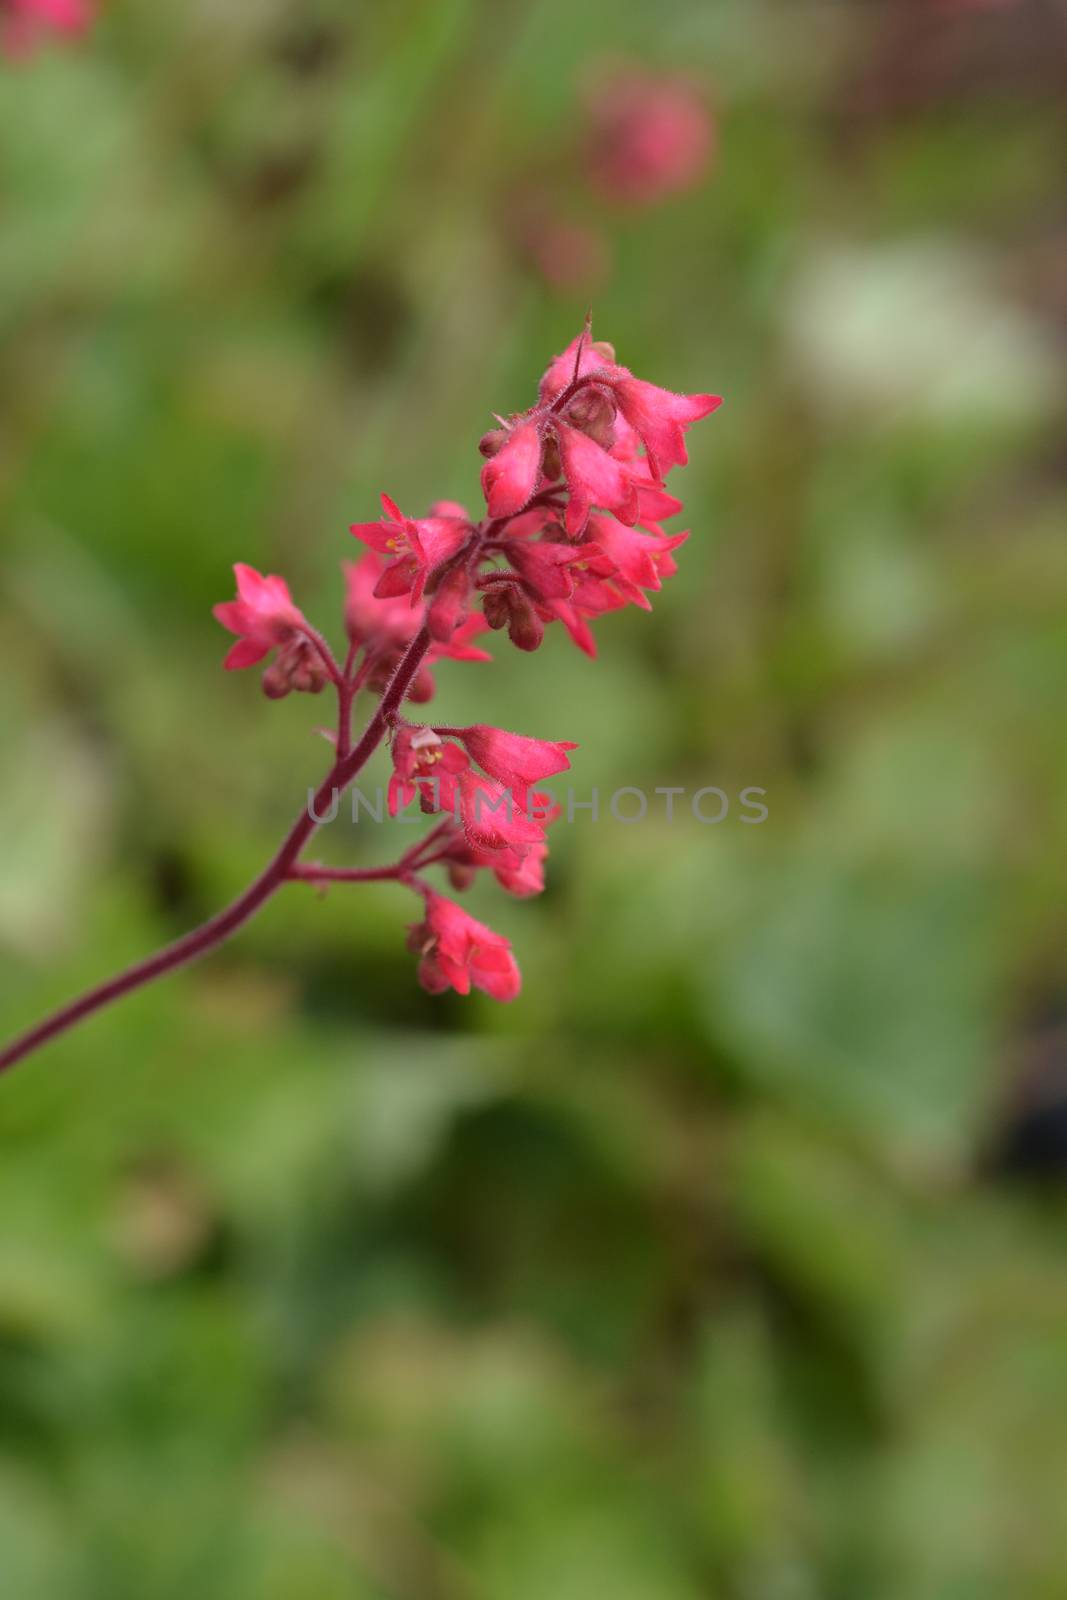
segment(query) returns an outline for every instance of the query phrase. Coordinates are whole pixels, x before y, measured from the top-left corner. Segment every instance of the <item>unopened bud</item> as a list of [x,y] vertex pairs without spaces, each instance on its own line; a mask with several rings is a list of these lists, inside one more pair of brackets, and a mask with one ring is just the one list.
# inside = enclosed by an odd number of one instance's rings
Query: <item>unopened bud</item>
[[432,699],[435,686],[433,676],[428,667],[422,666],[417,673],[407,694],[406,698],[415,704],[422,704]]
[[261,682],[262,691],[267,698],[273,700],[279,700],[287,696],[291,691],[291,686],[287,676],[276,662],[267,668],[263,674]]
[[612,398],[601,389],[588,385],[576,394],[566,408],[567,419],[570,424],[586,434],[605,449],[610,449],[615,441],[615,423],[616,407]]
[[263,674],[262,687],[264,694],[271,699],[282,699],[292,691],[315,694],[321,692],[327,681],[327,672],[316,649],[305,639],[297,635],[279,648],[275,661]]
[[319,694],[325,686],[327,678],[323,665],[316,655],[309,652],[294,663],[291,675],[291,686],[295,691],[313,694]]
[[483,597],[483,610],[486,621],[491,629],[498,630],[508,625],[511,615],[511,607],[507,589],[497,586],[486,591]]
[[536,650],[541,644],[544,634],[544,624],[528,600],[516,592],[512,603],[508,631],[511,641],[520,649],[530,652]]
[[470,577],[466,566],[461,564],[449,570],[441,581],[426,616],[426,624],[431,637],[442,644],[449,640],[465,614],[470,586]]
[[487,458],[491,458],[497,454],[506,442],[508,435],[506,429],[498,428],[489,431],[483,435],[479,441],[478,448],[481,454]]

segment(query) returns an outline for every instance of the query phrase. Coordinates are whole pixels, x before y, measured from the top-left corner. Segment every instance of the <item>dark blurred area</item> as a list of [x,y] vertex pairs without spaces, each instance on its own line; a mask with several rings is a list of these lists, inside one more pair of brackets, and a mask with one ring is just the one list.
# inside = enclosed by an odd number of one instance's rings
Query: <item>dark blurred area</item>
[[[287,576],[298,604],[338,644],[349,523],[375,516],[382,489],[415,514],[442,497],[478,505],[479,435],[521,406],[586,315],[642,378],[728,399],[690,438],[691,465],[674,479],[692,535],[650,616],[631,609],[599,624],[596,663],[553,634],[533,656],[493,636],[494,665],[441,664],[438,713],[574,741],[574,789],[763,787],[767,822],[589,819],[555,828],[546,895],[519,902],[480,885],[470,908],[513,940],[525,986],[514,1006],[422,994],[404,941],[405,891],[387,883],[318,895],[294,885],[222,951],[74,1030],[0,1084],[0,1595],[8,1600],[591,1600],[1051,1600],[1067,1567],[1059,1498],[1067,1467],[1067,917],[1067,596],[1065,394],[1067,10],[1061,0],[672,0],[659,7],[469,0],[393,4],[114,0],[87,25],[0,58],[1,1035],[207,917],[258,871],[324,765],[321,703],[264,700],[253,673],[221,673],[227,639],[210,617],[238,559]],[[389,859],[394,836],[337,822],[321,853],[354,866]]]

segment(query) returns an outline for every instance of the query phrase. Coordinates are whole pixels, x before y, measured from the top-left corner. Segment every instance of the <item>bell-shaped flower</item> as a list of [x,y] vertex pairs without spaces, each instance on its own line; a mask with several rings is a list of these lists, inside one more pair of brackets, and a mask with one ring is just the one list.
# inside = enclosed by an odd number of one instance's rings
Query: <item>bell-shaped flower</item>
[[722,397],[708,394],[687,395],[677,394],[637,378],[620,367],[620,376],[613,381],[613,389],[623,416],[643,442],[653,477],[661,480],[674,467],[687,465],[688,457],[685,444],[685,430],[694,422],[714,412],[722,403]]
[[586,434],[558,420],[554,424],[562,470],[570,495],[565,515],[566,531],[574,539],[584,531],[590,509],[594,506],[614,513],[621,521],[632,525],[636,521],[639,510],[637,486],[629,469]]
[[529,814],[526,792],[517,793],[503,785],[474,772],[468,768],[457,774],[460,816],[467,839],[476,848],[487,850],[512,849],[521,852],[531,845],[542,843],[544,838],[544,824]]
[[462,742],[469,755],[488,775],[520,797],[524,797],[528,787],[570,768],[567,752],[578,748],[574,742],[545,740],[510,732],[484,724],[446,730]]
[[426,891],[426,917],[409,929],[409,947],[420,955],[419,982],[431,993],[439,993],[450,987],[464,996],[474,986],[498,1001],[511,1001],[520,992],[521,978],[509,941],[472,917],[460,905],[433,891]]
[[457,745],[444,741],[432,728],[404,726],[398,731],[392,746],[394,769],[388,788],[388,809],[391,816],[406,808],[418,794],[422,811],[429,813],[444,811],[455,814],[458,798],[457,775],[469,766],[469,759]]
[[481,481],[490,517],[495,518],[511,516],[521,511],[536,491],[541,476],[543,445],[537,423],[527,420],[508,432],[504,441],[482,468]]
[[224,661],[226,670],[236,670],[252,666],[264,658],[273,648],[287,644],[308,627],[306,620],[293,602],[286,582],[278,576],[264,576],[248,565],[236,563],[234,569],[237,585],[237,600],[218,603],[213,609],[213,616],[227,629],[238,636],[238,642],[232,646]]
[[650,534],[624,526],[612,517],[597,515],[590,518],[589,531],[596,550],[589,555],[589,570],[597,576],[614,580],[620,590],[642,609],[652,609],[644,590],[658,591],[661,587],[663,578],[672,574],[677,568],[670,553],[689,538],[688,530],[674,535]]
[[353,524],[349,530],[374,550],[392,559],[380,572],[375,591],[377,596],[387,598],[409,593],[413,606],[421,599],[428,577],[461,548],[473,531],[470,521],[462,507],[449,505],[447,510],[418,519],[404,516],[390,497],[383,493],[380,498],[385,516],[378,521]]

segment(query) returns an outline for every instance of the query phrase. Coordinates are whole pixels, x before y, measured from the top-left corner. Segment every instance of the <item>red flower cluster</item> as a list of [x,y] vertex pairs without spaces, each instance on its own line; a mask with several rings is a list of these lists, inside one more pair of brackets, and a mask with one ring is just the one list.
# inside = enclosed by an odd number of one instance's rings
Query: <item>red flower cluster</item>
[[[599,615],[632,604],[642,607],[675,569],[674,552],[689,535],[664,533],[661,523],[682,509],[663,484],[668,472],[687,462],[685,431],[721,404],[717,395],[679,395],[637,378],[585,330],[548,366],[531,409],[507,418],[481,440],[486,515],[477,521],[458,503],[438,502],[425,517],[408,517],[383,494],[383,517],[350,529],[369,548],[359,561],[345,565],[348,656],[343,668],[294,604],[284,580],[237,566],[238,599],[215,607],[217,620],[240,637],[224,661],[229,669],[251,666],[276,651],[262,684],[270,697],[336,685],[342,709],[332,775],[341,787],[350,782],[383,735],[391,738],[390,814],[414,803],[442,820],[391,869],[354,870],[302,867],[289,874],[309,881],[393,877],[423,895],[426,915],[410,932],[427,990],[480,988],[499,1000],[513,999],[521,981],[507,942],[430,889],[419,874],[441,863],[456,890],[467,888],[480,870],[490,871],[507,892],[523,897],[541,891],[547,847],[544,830],[559,811],[535,785],[569,768],[570,742],[538,739],[482,725],[459,727],[412,723],[400,713],[404,701],[425,702],[435,692],[430,667],[437,659],[490,660],[472,641],[487,629],[504,629],[521,650],[536,650],[549,623],[559,620],[588,655],[596,653],[589,624]],[[350,741],[351,700],[361,687],[381,692],[382,703],[356,747]]]
[[582,334],[550,365],[541,381],[538,404],[484,436],[479,447],[488,458],[481,479],[492,523],[485,549],[506,563],[478,580],[486,592],[484,612],[492,628],[507,626],[512,640],[526,650],[539,646],[545,624],[559,619],[586,653],[596,654],[588,620],[633,602],[648,609],[645,590],[656,590],[675,569],[672,553],[688,534],[665,535],[660,522],[683,509],[662,483],[668,471],[687,462],[685,428],[718,408],[719,396],[681,396],[638,379],[615,361],[613,347]]
[[[537,649],[547,624],[559,619],[582,649],[594,653],[589,622],[604,612],[647,601],[674,569],[673,553],[687,535],[665,535],[660,523],[682,509],[662,480],[686,459],[685,430],[720,404],[714,395],[678,395],[634,377],[587,329],[547,368],[532,408],[503,420],[481,442],[486,515],[476,520],[455,503],[437,503],[424,518],[409,518],[383,496],[383,518],[351,529],[369,547],[361,559],[345,566],[347,652],[342,663],[295,603],[283,578],[236,565],[237,598],[215,606],[215,618],[236,637],[223,663],[231,671],[267,661],[261,685],[270,699],[334,687],[339,709],[331,766],[263,869],[227,907],[166,946],[61,1006],[0,1049],[0,1073],[119,998],[208,953],[242,927],[284,884],[394,881],[422,896],[423,917],[408,929],[421,983],[428,992],[481,990],[499,1002],[518,995],[521,978],[509,942],[433,889],[421,874],[440,864],[458,892],[485,871],[513,896],[529,896],[543,889],[547,826],[559,810],[536,785],[568,768],[573,742],[543,740],[485,725],[417,725],[403,715],[404,704],[433,696],[431,665],[436,659],[489,660],[473,640],[487,628],[504,629],[523,650]],[[415,801],[439,821],[391,866],[345,868],[302,862],[303,849],[385,739],[392,745],[391,810]],[[352,739],[352,703],[363,688],[381,695],[358,739]]]

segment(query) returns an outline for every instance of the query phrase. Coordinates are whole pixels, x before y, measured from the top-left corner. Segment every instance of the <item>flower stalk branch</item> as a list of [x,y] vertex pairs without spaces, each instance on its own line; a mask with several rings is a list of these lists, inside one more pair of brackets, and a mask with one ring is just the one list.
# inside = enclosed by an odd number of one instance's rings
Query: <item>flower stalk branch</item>
[[[686,463],[685,429],[718,407],[718,396],[675,394],[632,376],[606,344],[593,342],[588,325],[543,374],[534,406],[503,420],[480,441],[486,514],[478,521],[455,502],[437,502],[423,518],[406,517],[386,494],[380,521],[352,525],[351,532],[368,547],[361,560],[345,565],[347,654],[341,667],[327,641],[294,604],[285,580],[236,564],[237,598],[214,607],[217,620],[236,636],[223,665],[237,671],[266,660],[261,687],[269,700],[334,687],[339,714],[330,769],[264,869],[232,904],[186,935],[70,1002],[0,1050],[2,1072],[94,1013],[224,943],[285,884],[397,882],[421,896],[423,917],[409,928],[409,948],[419,956],[418,978],[428,992],[481,990],[500,1002],[515,998],[521,981],[510,943],[416,874],[441,865],[459,893],[485,871],[512,895],[529,896],[543,889],[547,826],[559,813],[535,785],[569,768],[573,742],[541,739],[484,725],[419,724],[402,715],[402,707],[434,696],[433,664],[440,660],[490,661],[475,640],[487,630],[505,630],[518,649],[536,651],[549,624],[559,620],[585,654],[596,654],[589,621],[632,603],[649,610],[649,597],[676,568],[673,553],[689,535],[666,533],[660,523],[682,509],[663,484],[668,471]],[[301,862],[301,854],[334,804],[386,739],[391,746],[390,814],[413,804],[443,820],[390,867],[344,868]],[[381,697],[355,745],[351,735],[353,699],[365,687]]]

